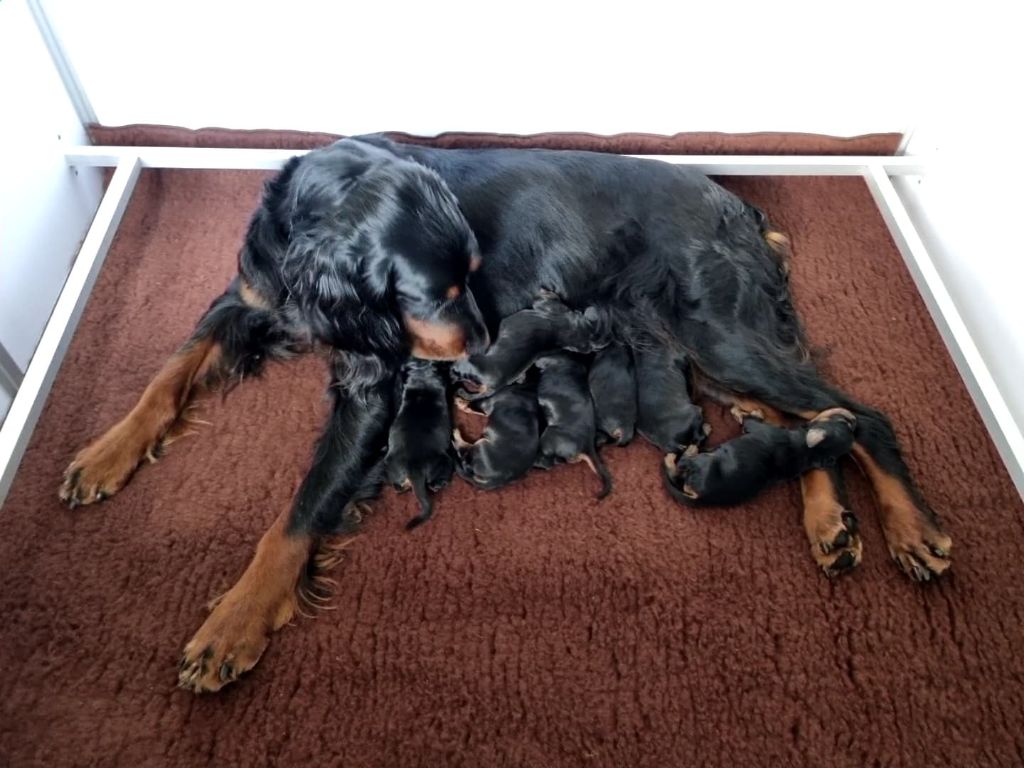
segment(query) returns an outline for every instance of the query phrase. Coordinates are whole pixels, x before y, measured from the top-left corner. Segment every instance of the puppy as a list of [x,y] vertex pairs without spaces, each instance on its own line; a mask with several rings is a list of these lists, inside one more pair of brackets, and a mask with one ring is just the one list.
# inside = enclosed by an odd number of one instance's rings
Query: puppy
[[537,358],[535,365],[539,372],[537,396],[546,424],[540,438],[539,454],[534,466],[547,469],[558,463],[586,462],[602,481],[602,486],[596,498],[601,499],[609,494],[612,488],[612,478],[596,450],[597,428],[593,403],[589,392],[587,365],[577,357],[564,353]]
[[572,310],[552,293],[544,291],[531,308],[515,313],[502,321],[495,341],[487,351],[456,362],[452,367],[453,378],[464,383],[458,394],[468,400],[482,398],[521,378],[539,356],[563,350],[589,354],[604,346],[610,341],[610,321],[606,312],[590,306],[584,312]]
[[710,427],[704,423],[701,409],[690,400],[688,385],[689,364],[684,353],[659,345],[634,350],[638,399],[637,430],[642,436],[666,452],[679,453],[691,446],[699,446],[710,431]]
[[845,409],[836,408],[822,412],[810,422],[793,429],[772,426],[762,422],[756,413],[742,419],[744,434],[707,453],[697,454],[695,447],[679,458],[672,454],[667,455],[663,467],[663,476],[670,494],[683,503],[697,505],[735,505],[750,499],[770,484],[797,477],[811,469],[830,465],[853,448],[856,420],[854,415]]
[[488,423],[482,437],[474,443],[466,442],[457,428],[452,434],[457,454],[456,470],[459,475],[475,486],[486,489],[495,489],[522,477],[533,464],[537,454],[539,442],[539,408],[535,386],[531,383],[516,383],[502,389],[486,399],[474,401],[471,410],[488,415]]
[[588,382],[595,413],[598,432],[597,445],[611,442],[620,446],[628,444],[633,439],[637,417],[637,383],[632,355],[626,347],[618,344],[612,344],[597,353],[589,369]]
[[413,490],[420,504],[421,512],[407,522],[406,527],[410,531],[428,520],[433,515],[433,502],[428,491],[436,491],[448,484],[453,474],[454,464],[450,449],[451,421],[446,388],[447,378],[438,365],[427,360],[411,359],[404,364],[399,378],[398,413],[390,429],[385,465],[386,480],[400,491]]

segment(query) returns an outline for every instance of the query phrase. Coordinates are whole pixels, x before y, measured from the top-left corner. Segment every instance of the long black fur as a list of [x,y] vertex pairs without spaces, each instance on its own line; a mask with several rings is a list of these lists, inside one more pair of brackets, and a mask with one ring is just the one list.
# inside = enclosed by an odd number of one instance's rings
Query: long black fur
[[[671,346],[716,390],[750,396],[790,414],[843,406],[857,415],[856,439],[882,469],[905,484],[925,515],[935,520],[914,487],[888,418],[827,384],[809,359],[803,330],[792,305],[784,262],[765,238],[765,216],[691,167],[598,153],[507,150],[446,150],[394,143],[379,135],[344,140],[290,162],[270,183],[252,221],[239,260],[240,277],[266,302],[274,337],[283,333],[291,344],[333,348],[333,378],[338,401],[292,516],[292,529],[327,532],[380,457],[391,417],[393,376],[414,347],[408,332],[410,318],[452,330],[455,342],[440,357],[482,351],[503,320],[530,307],[542,289],[552,290],[571,307],[601,307],[610,317],[616,340],[635,349]],[[241,358],[252,363],[262,353],[246,340]],[[262,332],[250,326],[239,338],[258,340]],[[238,317],[256,318],[246,309]]]

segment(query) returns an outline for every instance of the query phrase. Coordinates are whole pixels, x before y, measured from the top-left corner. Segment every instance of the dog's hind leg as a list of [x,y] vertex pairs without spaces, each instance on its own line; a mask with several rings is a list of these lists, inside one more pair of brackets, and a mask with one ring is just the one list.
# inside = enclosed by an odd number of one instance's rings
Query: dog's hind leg
[[803,521],[812,557],[828,576],[836,576],[851,570],[862,561],[862,542],[858,530],[858,519],[848,508],[840,468],[836,466],[826,469],[813,469],[801,476],[800,482],[803,501]]
[[[812,364],[794,360],[765,346],[751,343],[748,337],[740,337],[710,346],[699,362],[704,374],[713,381],[716,388],[772,407],[781,412],[807,420],[829,408],[842,407],[856,415],[854,456],[871,483],[879,507],[881,524],[891,556],[905,574],[916,581],[926,581],[945,572],[951,565],[952,540],[944,531],[938,518],[917,489],[910,474],[891,423],[883,413],[863,404],[824,382]],[[823,481],[811,486],[831,497],[832,493]],[[840,504],[836,490],[835,501]]]
[[236,279],[224,294],[215,301],[200,321],[189,340],[168,360],[147,387],[136,404],[124,418],[79,452],[67,468],[59,493],[60,498],[72,507],[102,501],[122,488],[141,463],[158,459],[165,438],[178,421],[196,393],[216,385],[230,385],[232,381],[257,372],[267,358],[285,351],[286,340],[273,315],[240,278]]
[[[814,469],[802,475],[800,484],[803,503],[803,524],[809,543],[812,557],[828,576],[836,576],[853,569],[862,561],[862,542],[858,530],[858,520],[846,503],[841,471],[835,467],[830,469]],[[788,427],[792,419],[775,407],[748,397],[736,396],[731,397],[718,393],[719,397],[729,400],[733,416],[744,425],[745,432],[760,423],[757,419],[763,419],[765,423],[780,427]]]

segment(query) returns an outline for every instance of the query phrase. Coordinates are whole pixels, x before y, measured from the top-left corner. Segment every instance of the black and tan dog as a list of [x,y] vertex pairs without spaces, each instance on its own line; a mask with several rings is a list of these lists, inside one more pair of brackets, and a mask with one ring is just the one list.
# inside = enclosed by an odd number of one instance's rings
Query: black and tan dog
[[471,443],[464,440],[458,428],[453,431],[453,439],[457,454],[456,472],[475,486],[486,489],[499,488],[523,476],[532,467],[538,452],[540,428],[540,412],[535,383],[513,383],[489,397],[475,401],[467,408],[473,412],[484,414],[489,418],[483,437]]
[[684,354],[661,345],[650,344],[634,350],[638,398],[637,431],[650,442],[669,453],[680,453],[693,446],[699,446],[710,431],[709,426],[704,423],[701,409],[690,400],[689,362]]
[[410,530],[427,521],[433,515],[433,501],[429,493],[448,485],[453,473],[454,462],[451,452],[451,437],[452,427],[447,395],[447,377],[438,363],[412,358],[403,366],[400,377],[399,408],[389,433],[388,450],[385,461],[386,480],[400,491],[413,490],[420,504],[421,512],[408,521],[406,528]]
[[693,505],[735,505],[748,500],[773,483],[796,478],[812,469],[830,466],[840,457],[850,452],[854,444],[855,416],[844,408],[826,410],[801,427],[789,429],[765,423],[758,414],[744,415],[742,421],[744,434],[707,453],[697,453],[694,447],[680,457],[670,453],[665,458],[663,473],[667,488],[673,497],[682,502]]
[[595,413],[598,432],[598,445],[610,442],[620,446],[628,444],[634,437],[637,418],[637,384],[634,363],[630,351],[621,344],[613,343],[596,354],[589,369],[588,382]]
[[459,395],[468,400],[484,397],[521,378],[540,356],[562,350],[580,353],[590,353],[605,346],[610,340],[610,321],[607,314],[592,306],[580,311],[572,310],[554,294],[543,290],[531,308],[516,313],[502,321],[495,341],[487,351],[456,362],[452,367],[452,376],[463,383]]
[[[917,580],[949,570],[952,541],[914,483],[887,416],[829,384],[809,357],[803,327],[793,305],[779,241],[760,212],[691,167],[604,153],[503,149],[457,150],[395,143],[380,135],[343,140],[289,161],[267,186],[238,255],[238,275],[198,322],[190,338],[166,361],[126,416],[76,454],[67,468],[58,495],[71,506],[97,503],[116,494],[182,419],[193,398],[216,386],[256,374],[266,361],[300,348],[326,351],[335,396],[311,465],[291,505],[281,511],[257,547],[252,561],[185,647],[180,680],[193,691],[215,691],[258,662],[272,632],[285,625],[296,611],[296,586],[330,536],[347,530],[345,510],[368,489],[367,479],[382,457],[391,423],[394,377],[407,357],[453,360],[485,350],[493,331],[548,287],[573,307],[597,307],[614,314],[615,337],[635,347],[648,337],[666,336],[689,356],[705,393],[711,388],[724,403],[743,397],[804,421],[837,405],[857,414],[854,454],[875,490],[886,545],[905,573]],[[828,477],[804,487],[805,511],[839,505],[839,492]]]
[[597,430],[594,407],[589,391],[587,365],[578,357],[564,352],[538,358],[535,364],[539,372],[537,395],[546,426],[541,434],[539,452],[534,466],[547,469],[559,463],[585,462],[601,480],[602,484],[597,499],[605,498],[612,490],[612,479],[596,449]]

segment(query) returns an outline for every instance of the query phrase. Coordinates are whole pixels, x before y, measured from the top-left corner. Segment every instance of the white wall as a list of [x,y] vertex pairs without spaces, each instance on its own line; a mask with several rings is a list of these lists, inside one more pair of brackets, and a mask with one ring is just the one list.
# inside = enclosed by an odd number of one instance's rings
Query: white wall
[[779,130],[851,135],[880,131],[902,132],[913,123],[914,105],[899,79],[928,46],[895,44],[891,31],[902,21],[917,29],[917,20],[898,3],[859,2],[833,19],[821,3],[709,3],[629,2],[610,5],[523,1],[513,3],[395,2],[331,3],[300,0],[290,3],[108,0],[42,0],[102,123],[110,126],[143,121],[192,127],[287,128],[352,133],[391,129],[430,134],[451,130],[530,132],[554,130],[678,132],[700,130],[737,132]]
[[935,169],[925,177],[909,177],[895,182],[918,229],[1018,426],[1024,431],[1024,296],[1024,247],[1018,230],[1024,222],[1020,185],[1024,177],[1024,163],[1011,155],[1019,150],[1019,123],[998,121],[991,110],[986,113],[971,112],[975,118],[986,115],[986,130],[967,129],[955,121],[924,126],[916,130],[907,150],[912,154],[929,154],[936,159]]
[[943,41],[949,51],[927,72],[917,73],[907,81],[908,93],[924,89],[929,98],[921,102],[917,123],[906,152],[932,158],[928,176],[895,181],[929,251],[1019,427],[1024,431],[1024,295],[1019,288],[1024,282],[1024,246],[1019,231],[1024,219],[1020,184],[1024,181],[1024,161],[1021,154],[1020,77],[1024,69],[1024,51],[1019,40],[1020,23],[1010,18],[1010,10],[971,5],[956,34]]
[[[4,120],[0,121],[0,146],[4,147],[3,169],[0,173],[0,340],[22,370],[27,366],[98,203],[102,181],[101,172],[91,169],[75,174],[63,161],[62,146],[85,142],[85,134],[25,3],[20,0],[0,2],[0,92]],[[7,411],[8,398],[0,396],[0,418]]]

